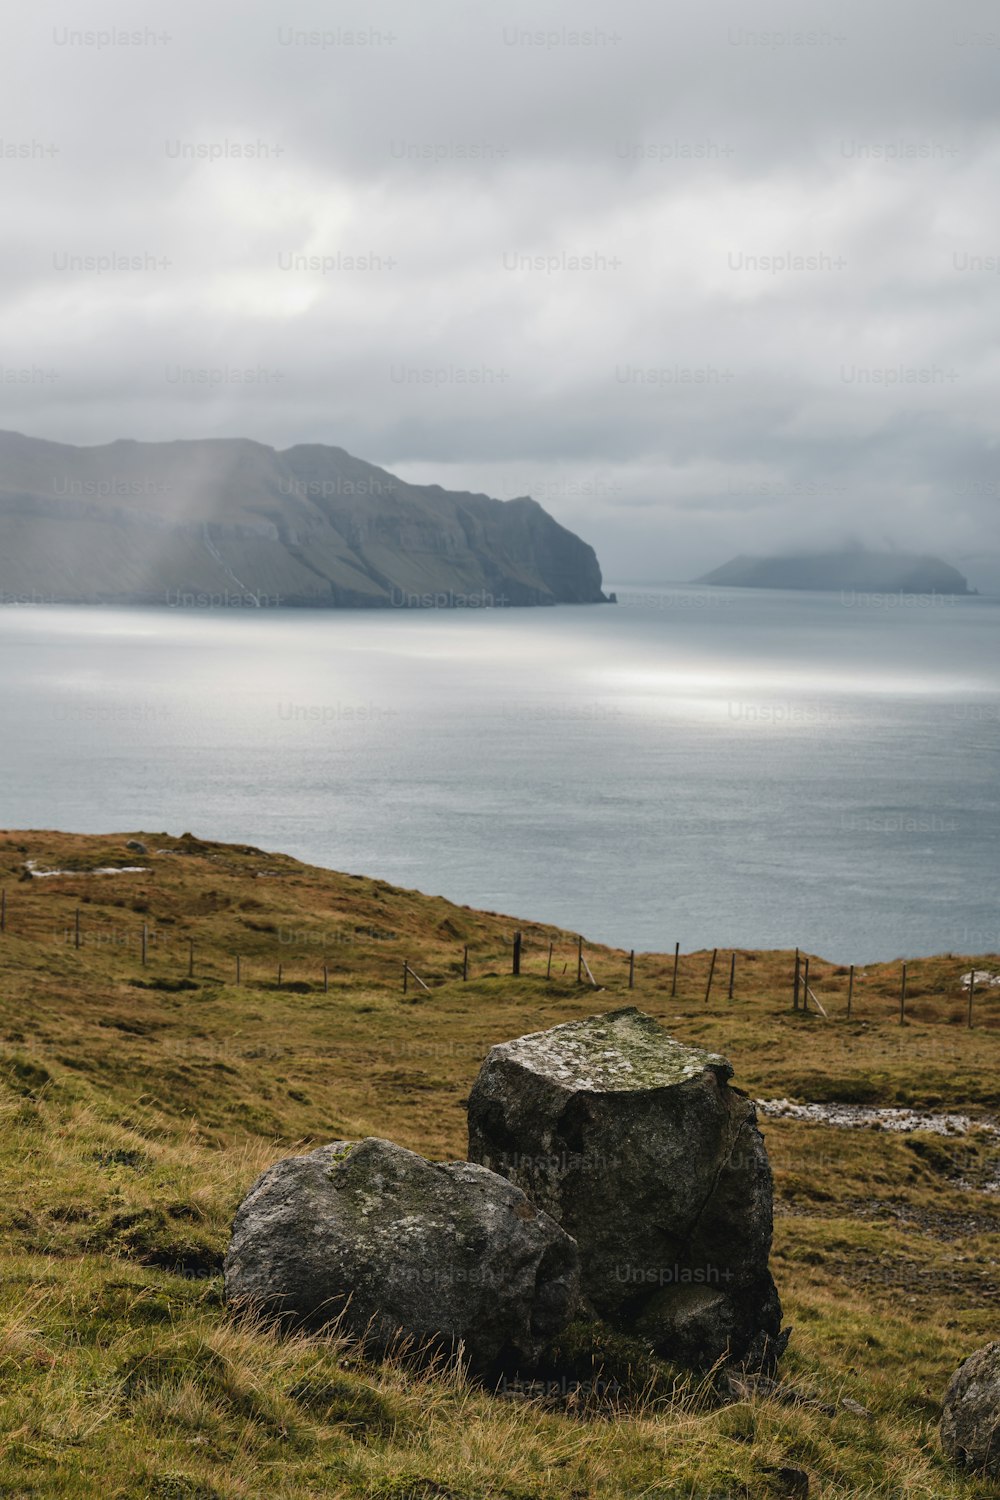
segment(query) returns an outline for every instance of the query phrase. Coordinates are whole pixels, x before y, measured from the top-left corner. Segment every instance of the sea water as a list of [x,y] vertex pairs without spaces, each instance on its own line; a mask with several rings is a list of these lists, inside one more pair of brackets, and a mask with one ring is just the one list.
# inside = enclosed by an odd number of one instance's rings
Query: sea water
[[988,953],[1000,946],[1000,600],[613,585],[618,605],[522,609],[316,611],[273,608],[117,609],[9,606],[0,610],[0,690],[4,721],[0,820],[6,828],[170,831],[258,845],[524,919],[554,921],[592,940],[640,950],[799,946],[845,964],[946,951]]

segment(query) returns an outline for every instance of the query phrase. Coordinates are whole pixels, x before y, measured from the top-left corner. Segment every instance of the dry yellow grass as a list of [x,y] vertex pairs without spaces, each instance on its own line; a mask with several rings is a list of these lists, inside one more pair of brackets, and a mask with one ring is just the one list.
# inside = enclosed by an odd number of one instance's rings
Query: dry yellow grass
[[[670,997],[673,955],[640,955],[630,993],[627,954],[590,944],[585,951],[602,992],[576,984],[576,935],[302,865],[282,855],[138,833],[150,856],[131,855],[122,836],[93,837],[37,832],[0,835],[0,888],[7,892],[6,931],[0,938],[0,1138],[6,1190],[0,1211],[4,1275],[0,1338],[0,1493],[29,1496],[346,1496],[546,1499],[550,1497],[779,1495],[781,1467],[808,1470],[814,1496],[986,1497],[1000,1492],[951,1472],[938,1451],[935,1427],[944,1382],[963,1355],[995,1334],[1000,1200],[982,1189],[998,1165],[992,1138],[897,1137],[788,1121],[764,1121],[778,1192],[774,1268],[794,1333],[783,1376],[837,1414],[759,1397],[721,1410],[687,1381],[667,1400],[674,1376],[612,1341],[600,1356],[633,1392],[629,1413],[588,1415],[488,1397],[450,1371],[420,1378],[395,1365],[365,1367],[343,1349],[229,1325],[217,1270],[235,1205],[259,1169],[294,1146],[341,1136],[386,1135],[435,1158],[465,1155],[464,1100],[485,1051],[499,1039],[632,1002],[682,1037],[725,1052],[754,1096],[916,1105],[986,1115],[997,1112],[1000,992],[982,993],[971,1032],[959,980],[972,954],[911,961],[906,1025],[898,1025],[899,964],[870,966],[856,978],[853,1020],[845,1020],[847,975],[814,955],[809,980],[830,1018],[791,1012],[791,954],[739,953],[734,1001],[727,1000],[728,954],[720,954],[710,1002],[704,1002],[709,954],[682,955],[677,997]],[[522,978],[511,978],[511,937],[518,926],[526,937]],[[400,989],[403,959],[432,987]],[[97,875],[94,869],[126,862],[148,867],[139,874]],[[25,861],[69,875],[22,880]],[[836,1405],[844,1395],[868,1408],[868,1419]],[[976,967],[1000,968],[995,956],[974,955]],[[470,980],[460,978],[464,946],[469,946]]]

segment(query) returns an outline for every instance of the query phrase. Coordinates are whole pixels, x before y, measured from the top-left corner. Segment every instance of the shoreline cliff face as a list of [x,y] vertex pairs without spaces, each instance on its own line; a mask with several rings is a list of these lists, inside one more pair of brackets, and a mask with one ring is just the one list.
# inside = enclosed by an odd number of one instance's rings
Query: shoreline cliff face
[[842,551],[767,557],[739,556],[695,581],[700,584],[724,586],[815,591],[849,591],[854,593],[967,595],[971,592],[966,578],[956,569],[937,557],[899,552],[880,552],[855,548]]
[[412,485],[333,446],[301,445],[282,452],[242,438],[162,443],[117,442],[89,449],[51,443],[12,433],[0,433],[0,602],[179,604],[214,599],[325,608],[493,607],[606,602],[595,551],[527,496],[504,502],[479,494]]

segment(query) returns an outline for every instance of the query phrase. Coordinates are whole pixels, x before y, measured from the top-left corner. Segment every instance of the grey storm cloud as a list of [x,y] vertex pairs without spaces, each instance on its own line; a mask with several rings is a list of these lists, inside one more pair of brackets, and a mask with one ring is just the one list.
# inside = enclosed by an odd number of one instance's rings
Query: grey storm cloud
[[1000,22],[984,3],[693,4],[475,7],[452,0],[362,5],[189,3],[83,7],[44,0],[6,19],[0,114],[3,268],[0,290],[0,425],[67,442],[241,434],[279,446],[330,441],[413,479],[509,496],[528,492],[596,545],[609,578],[685,578],[742,551],[863,541],[934,549],[961,563],[980,587],[1000,586],[996,399],[1000,250],[998,89]]

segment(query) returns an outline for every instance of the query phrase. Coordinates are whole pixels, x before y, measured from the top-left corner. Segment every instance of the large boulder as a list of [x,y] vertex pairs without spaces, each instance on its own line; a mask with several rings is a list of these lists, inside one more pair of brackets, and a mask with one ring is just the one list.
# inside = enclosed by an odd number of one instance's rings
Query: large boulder
[[401,1334],[414,1348],[454,1350],[463,1341],[468,1362],[479,1371],[533,1362],[571,1317],[579,1288],[578,1251],[572,1239],[512,1183],[481,1166],[462,1162],[436,1164],[384,1139],[369,1138],[355,1144],[338,1142],[277,1162],[256,1181],[237,1212],[224,1268],[226,1300],[232,1307],[315,1330],[340,1317],[342,1330],[362,1339],[374,1354],[400,1347]]
[[969,1356],[956,1371],[950,1382],[945,1396],[941,1426],[941,1439],[944,1450],[957,1464],[1000,1480],[1000,1342],[993,1342]]
[[772,1364],[784,1347],[780,1304],[768,1267],[772,1233],[772,1176],[752,1101],[728,1083],[733,1069],[723,1057],[673,1040],[652,1018],[630,1008],[538,1032],[492,1048],[483,1064],[469,1101],[469,1158],[514,1181],[579,1243],[583,1291],[590,1310],[613,1326],[644,1337],[663,1355],[701,1368],[724,1358],[760,1367]]

